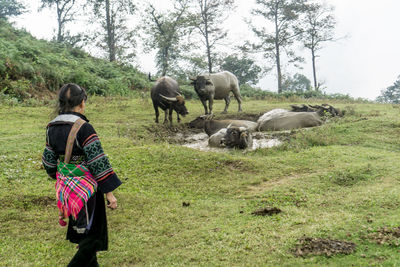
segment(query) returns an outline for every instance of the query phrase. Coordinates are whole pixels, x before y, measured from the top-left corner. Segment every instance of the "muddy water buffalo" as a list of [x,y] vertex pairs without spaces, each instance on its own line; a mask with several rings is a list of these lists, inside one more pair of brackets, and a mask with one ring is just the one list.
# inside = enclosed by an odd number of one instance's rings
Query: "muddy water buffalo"
[[342,117],[344,114],[341,110],[334,107],[328,104],[316,105],[304,105],[304,104],[300,106],[296,105],[291,105],[292,111],[297,112],[316,112],[321,116],[325,116],[330,113],[330,116],[335,117],[337,116]]
[[[179,86],[177,82],[173,79],[167,76],[157,79],[151,90],[151,97],[155,111],[155,122],[158,123],[158,119],[159,115],[158,107],[165,111],[165,116],[164,123],[166,123],[169,119],[169,121],[172,126],[172,114],[174,109],[177,114],[177,121],[180,122],[180,118],[179,115],[185,116],[188,112],[186,107],[184,99],[179,90]],[[167,110],[169,113],[168,119],[167,121]]]
[[215,133],[221,129],[229,126],[242,127],[250,131],[250,132],[254,132],[257,128],[257,123],[255,122],[244,120],[206,120],[204,123],[204,129],[205,131],[209,136]]
[[[235,75],[227,71],[223,71],[223,72],[211,74],[205,74],[199,75],[195,78],[191,77],[190,78],[193,82],[194,88],[200,99],[203,105],[205,110],[205,114],[212,114],[213,104],[213,99],[224,99],[226,104],[223,113],[226,113],[230,103],[230,92],[234,92],[233,93],[235,97],[238,102],[238,111],[242,111],[241,104],[242,100],[241,99],[240,91],[238,81]],[[209,104],[207,109],[207,99]]]
[[273,110],[261,116],[257,121],[258,125],[257,129],[260,131],[265,131],[288,130],[298,128],[312,127],[321,125],[322,123],[319,115],[315,112],[293,112],[285,110],[280,109],[278,110]]
[[244,127],[240,127],[232,126],[233,127],[228,127],[223,141],[227,147],[245,149],[249,147],[251,148],[253,144],[253,141],[252,136],[250,131]]
[[210,136],[208,141],[209,147],[223,147],[236,148],[245,149],[249,147],[251,148],[253,144],[252,136],[250,131],[244,127],[228,126],[228,128],[223,128],[218,131]]
[[219,131],[220,129],[228,127],[229,125],[241,127],[244,127],[252,132],[256,130],[257,128],[257,123],[252,121],[244,120],[235,120],[231,119],[223,120],[216,120],[212,119],[213,117],[209,115],[203,115],[198,117],[190,122],[188,123],[189,127],[199,129],[204,129],[206,133],[210,136],[215,133]]
[[209,137],[208,141],[208,145],[211,147],[225,147],[224,140],[227,130],[227,128],[223,128],[221,129]]

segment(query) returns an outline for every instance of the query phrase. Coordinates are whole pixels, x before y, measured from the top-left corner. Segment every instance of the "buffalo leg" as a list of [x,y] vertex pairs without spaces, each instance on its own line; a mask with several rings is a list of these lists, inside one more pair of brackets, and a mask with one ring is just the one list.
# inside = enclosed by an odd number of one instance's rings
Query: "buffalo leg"
[[225,107],[224,112],[223,110],[222,114],[228,113],[227,112],[230,102],[230,94],[228,94],[225,98],[225,100],[224,98],[226,104]]
[[165,116],[163,124],[164,122],[164,124],[168,122],[167,115],[168,109],[167,109],[165,111],[164,109]]
[[242,107],[241,106],[242,100],[238,89],[236,92],[234,89],[233,93],[238,103],[238,112],[241,112],[242,111]]
[[173,108],[170,108],[169,110],[169,114],[168,119],[169,117],[170,124],[172,127],[172,120]]
[[209,114],[208,113],[207,104],[206,100],[201,99],[201,101],[203,105],[205,111],[205,115]]
[[209,114],[213,114],[212,111],[213,107],[213,103],[214,95],[210,95],[209,102]]
[[177,114],[177,122],[179,123],[181,120],[178,112]]
[[153,103],[153,105],[155,112],[155,117],[156,115],[155,122],[158,123],[159,122],[158,117],[159,117],[159,113],[158,106],[157,105]]

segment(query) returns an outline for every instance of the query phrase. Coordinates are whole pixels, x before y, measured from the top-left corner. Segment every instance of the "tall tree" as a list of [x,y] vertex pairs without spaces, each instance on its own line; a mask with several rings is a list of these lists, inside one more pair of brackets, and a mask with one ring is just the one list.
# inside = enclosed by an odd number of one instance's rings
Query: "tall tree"
[[51,8],[55,6],[56,8],[58,28],[57,29],[57,36],[56,38],[57,42],[63,42],[69,34],[65,32],[65,25],[69,22],[70,22],[74,21],[76,16],[75,17],[74,11],[73,9],[77,1],[73,0],[41,0],[42,5],[40,9],[47,8],[45,7]]
[[250,84],[254,84],[258,83],[262,70],[260,66],[256,65],[255,61],[245,55],[240,56],[236,55],[229,55],[223,59],[221,66],[222,69],[232,72],[238,78],[240,85],[248,83]]
[[227,31],[222,28],[221,26],[227,17],[228,11],[234,9],[234,0],[192,0],[195,4],[196,10],[193,15],[193,25],[200,33],[202,37],[202,41],[206,49],[207,58],[208,64],[208,71],[212,74],[213,66],[213,62],[215,59],[215,53],[214,49],[219,43],[222,40],[227,36]]
[[8,17],[21,15],[22,14],[27,11],[23,4],[16,0],[1,0],[0,3],[0,19],[7,19]]
[[251,27],[256,36],[260,39],[260,43],[253,45],[254,50],[264,53],[265,58],[269,58],[274,60],[276,65],[278,82],[278,93],[282,93],[282,52],[285,52],[288,57],[290,62],[295,62],[301,60],[301,58],[297,57],[291,47],[299,33],[295,30],[297,29],[296,24],[299,23],[299,15],[304,11],[304,0],[256,0],[257,8],[252,9],[252,15],[260,16],[273,24],[273,29],[271,32],[265,27],[251,25]]
[[328,42],[335,41],[334,30],[336,25],[336,21],[332,13],[333,11],[333,7],[322,4],[315,3],[307,5],[305,15],[301,24],[301,29],[302,33],[300,39],[304,46],[309,49],[311,53],[313,74],[314,89],[317,90],[319,89],[319,85],[317,80],[316,67],[316,59],[318,56],[317,52],[323,48],[323,43]]
[[102,29],[94,33],[94,39],[97,40],[97,46],[105,51],[110,62],[113,62],[117,60],[122,60],[128,57],[132,56],[132,54],[127,54],[128,49],[133,47],[137,44],[133,38],[135,31],[134,29],[128,29],[127,22],[128,16],[133,14],[135,10],[135,6],[132,0],[89,0],[88,2],[92,5],[95,17],[94,20],[99,22]]
[[289,76],[283,80],[283,91],[289,92],[302,93],[309,91],[312,89],[311,85],[311,81],[305,76],[302,74],[296,73],[293,77]]
[[146,34],[145,38],[145,49],[157,49],[157,66],[163,77],[171,70],[171,68],[180,56],[183,47],[181,44],[181,38],[185,34],[187,27],[187,20],[186,13],[188,6],[188,0],[174,0],[174,10],[164,13],[157,12],[154,6],[150,4],[146,10],[146,16],[144,20],[144,25],[143,27]]
[[389,103],[399,104],[400,102],[400,76],[398,76],[397,79],[392,86],[390,86],[385,89],[381,91],[381,94],[377,99],[378,102]]

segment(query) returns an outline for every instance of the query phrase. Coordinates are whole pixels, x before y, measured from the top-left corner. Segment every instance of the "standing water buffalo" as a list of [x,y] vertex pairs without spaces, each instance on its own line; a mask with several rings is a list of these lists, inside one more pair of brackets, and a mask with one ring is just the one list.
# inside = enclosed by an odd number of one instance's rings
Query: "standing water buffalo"
[[177,113],[177,121],[180,122],[180,118],[179,115],[185,116],[188,112],[186,108],[184,99],[179,90],[179,86],[177,82],[173,79],[167,76],[165,76],[158,79],[154,85],[151,90],[151,97],[155,111],[155,122],[158,123],[158,119],[159,115],[158,107],[165,111],[165,116],[164,123],[167,123],[167,109],[169,112],[168,120],[172,126],[172,114],[174,109]]
[[[213,74],[205,74],[199,75],[195,78],[189,77],[193,82],[194,88],[200,99],[203,105],[205,110],[205,114],[212,114],[213,104],[213,99],[224,99],[226,104],[223,112],[221,113],[226,113],[230,103],[230,92],[232,91],[235,97],[238,102],[238,112],[242,111],[241,104],[241,98],[239,86],[238,81],[235,75],[227,71],[222,72]],[[207,99],[209,102],[209,107],[207,110]]]

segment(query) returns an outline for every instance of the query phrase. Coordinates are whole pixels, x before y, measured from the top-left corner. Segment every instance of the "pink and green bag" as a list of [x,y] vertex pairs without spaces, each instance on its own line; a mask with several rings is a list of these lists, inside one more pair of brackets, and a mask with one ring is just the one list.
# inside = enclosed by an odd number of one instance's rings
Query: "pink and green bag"
[[61,219],[71,216],[76,220],[79,213],[89,200],[95,193],[97,189],[97,183],[88,169],[88,168],[80,164],[78,165],[69,163],[71,156],[74,140],[75,142],[76,135],[80,128],[85,122],[83,119],[78,119],[74,124],[69,134],[65,154],[65,160],[58,163],[56,176],[57,180],[55,185],[57,202],[57,207],[59,208],[60,216],[60,224],[64,226],[66,224]]

